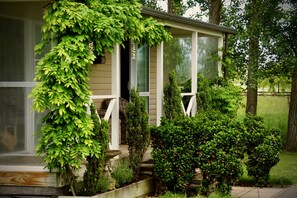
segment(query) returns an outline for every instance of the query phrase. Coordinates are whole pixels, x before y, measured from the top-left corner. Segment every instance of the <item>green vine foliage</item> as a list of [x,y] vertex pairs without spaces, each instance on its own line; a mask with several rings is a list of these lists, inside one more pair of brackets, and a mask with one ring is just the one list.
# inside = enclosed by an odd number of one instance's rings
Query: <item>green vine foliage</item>
[[169,83],[165,85],[164,90],[164,109],[165,117],[170,120],[172,120],[176,118],[182,118],[184,115],[182,107],[182,101],[181,92],[176,79],[176,73],[174,72],[170,72],[169,75]]
[[126,123],[126,127],[128,135],[127,139],[128,143],[129,157],[129,162],[134,174],[134,180],[139,180],[140,169],[142,162],[143,156],[150,142],[150,133],[148,121],[149,121],[149,117],[146,111],[146,107],[144,98],[140,98],[138,90],[132,89],[130,92],[130,102],[127,104],[126,111],[127,118]]
[[44,23],[42,30],[44,34],[41,43],[35,46],[36,53],[41,53],[45,45],[52,43],[53,48],[41,59],[36,68],[36,76],[35,80],[39,82],[32,92],[33,104],[34,110],[41,112],[48,110],[47,114],[43,119],[45,125],[41,130],[41,137],[36,148],[38,154],[44,156],[44,160],[50,170],[54,169],[58,172],[72,172],[80,167],[82,160],[88,156],[94,156],[98,158],[102,153],[102,143],[95,139],[94,124],[90,116],[87,112],[86,106],[89,102],[90,90],[87,82],[91,65],[97,55],[101,55],[107,51],[111,52],[116,44],[122,44],[123,41],[130,39],[140,43],[146,41],[150,46],[171,38],[162,24],[150,18],[142,18],[140,11],[140,4],[133,0],[104,0],[100,1],[94,0],[54,0],[45,8],[44,15]]
[[86,160],[87,158],[86,170],[84,174],[83,185],[84,185],[82,193],[86,195],[93,195],[98,192],[100,192],[100,179],[105,176],[104,175],[104,168],[106,164],[106,157],[109,147],[109,125],[107,121],[103,120],[99,121],[94,103],[92,103],[91,106],[91,119],[93,120],[94,126],[94,140],[100,142],[101,146],[101,153],[98,157],[94,156],[87,156]]

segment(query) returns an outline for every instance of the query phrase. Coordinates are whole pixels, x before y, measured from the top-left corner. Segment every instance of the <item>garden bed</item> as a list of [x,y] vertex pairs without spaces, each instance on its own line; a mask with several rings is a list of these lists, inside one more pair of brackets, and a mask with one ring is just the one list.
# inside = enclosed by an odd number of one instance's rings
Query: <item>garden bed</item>
[[[126,198],[130,198],[143,197],[153,192],[154,192],[154,178],[152,177],[150,177],[137,182],[136,182],[120,188],[103,193],[92,196],[75,196],[78,198],[82,197],[87,198],[85,197],[96,198],[119,198],[117,197]],[[59,196],[59,198],[68,198],[73,196]]]

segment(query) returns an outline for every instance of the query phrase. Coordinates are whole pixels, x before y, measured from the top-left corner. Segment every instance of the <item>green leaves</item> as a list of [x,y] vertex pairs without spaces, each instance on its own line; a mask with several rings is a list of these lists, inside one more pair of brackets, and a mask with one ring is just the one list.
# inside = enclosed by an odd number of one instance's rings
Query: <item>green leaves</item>
[[[108,148],[108,137],[98,135],[98,130],[108,134],[108,127],[106,123],[99,124],[87,114],[87,106],[89,103],[89,98],[90,94],[88,81],[90,67],[96,56],[101,55],[114,49],[115,44],[120,44],[129,39],[139,42],[146,40],[151,46],[164,40],[170,39],[170,35],[165,30],[162,24],[152,19],[145,19],[141,16],[140,9],[140,5],[135,1],[130,1],[126,0],[116,1],[104,0],[106,1],[89,0],[82,2],[63,0],[51,2],[45,9],[44,14],[43,37],[40,44],[36,45],[35,49],[36,53],[41,53],[44,47],[50,43],[54,47],[39,62],[36,68],[36,75],[35,80],[40,81],[37,86],[33,89],[31,96],[34,102],[33,107],[38,112],[48,111],[47,115],[43,119],[45,125],[41,130],[41,137],[36,148],[38,155],[44,155],[44,160],[50,170],[54,169],[58,172],[66,172],[72,176],[72,171],[79,168],[83,159],[89,157],[90,163],[99,163],[102,167],[102,157]],[[89,167],[92,175],[95,170]],[[96,160],[100,158],[100,163]],[[94,130],[94,122],[96,127]],[[86,178],[91,179],[87,175]],[[91,156],[96,157],[91,159]]]
[[251,176],[254,183],[257,186],[263,187],[268,185],[269,177],[269,173],[272,167],[278,163],[279,159],[279,154],[281,150],[281,141],[280,130],[274,129],[269,130],[265,128],[262,117],[255,116],[248,114],[244,121],[248,131],[247,153],[249,154],[248,159],[247,165],[248,175]]
[[167,119],[171,119],[182,118],[184,115],[181,102],[182,102],[182,98],[180,92],[181,92],[179,87],[178,86],[175,72],[171,72],[169,75],[169,83],[165,85],[164,90],[164,110],[165,116]]
[[194,171],[197,166],[196,150],[194,130],[193,131],[194,125],[192,119],[188,117],[186,117],[179,119],[169,120],[164,118],[160,126],[158,127],[153,127],[151,131],[153,152],[152,150],[152,156],[154,160],[154,173],[160,180],[164,184],[172,191],[177,191],[182,192],[188,188],[191,181],[194,176]]
[[127,132],[128,138],[127,136],[129,155],[129,159],[130,165],[134,173],[134,180],[138,180],[141,165],[143,156],[150,142],[150,138],[149,123],[148,124],[149,119],[148,115],[146,111],[146,107],[144,98],[140,97],[138,90],[132,89],[130,93],[130,99],[131,101],[127,104],[126,109],[126,126]]

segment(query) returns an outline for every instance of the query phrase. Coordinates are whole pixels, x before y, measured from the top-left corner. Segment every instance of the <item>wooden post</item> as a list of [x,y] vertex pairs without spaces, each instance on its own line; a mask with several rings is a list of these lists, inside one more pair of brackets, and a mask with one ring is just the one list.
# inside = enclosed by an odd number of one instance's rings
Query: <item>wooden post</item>
[[191,116],[193,117],[195,116],[197,107],[195,106],[197,105],[196,102],[197,84],[197,72],[198,54],[198,36],[197,32],[193,32],[192,35],[192,71],[191,69],[192,75],[192,79],[191,92],[193,95],[193,104],[191,112]]
[[114,50],[112,54],[112,95],[115,95],[115,103],[113,108],[112,115],[111,130],[112,128],[111,137],[111,147],[110,149],[114,150],[118,150],[119,148],[119,107],[120,87],[120,48],[118,44],[116,44]]
[[163,102],[163,42],[157,46],[157,75],[157,88],[156,95],[157,93],[156,110],[156,115],[157,125],[161,125],[160,124],[162,114]]

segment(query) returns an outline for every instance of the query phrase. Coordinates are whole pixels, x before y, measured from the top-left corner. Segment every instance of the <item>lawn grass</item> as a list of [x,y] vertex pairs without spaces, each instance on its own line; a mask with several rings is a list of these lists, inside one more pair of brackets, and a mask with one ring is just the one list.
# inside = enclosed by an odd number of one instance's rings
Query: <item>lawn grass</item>
[[[284,145],[286,141],[287,133],[288,117],[289,105],[288,96],[258,96],[258,102],[257,115],[258,115],[264,118],[264,122],[267,128],[278,128],[281,130],[282,144]],[[297,153],[291,152],[282,152],[280,155],[280,162],[275,166],[271,169],[270,176],[270,182],[272,186],[280,186],[297,185]],[[238,110],[238,118],[241,120],[245,117],[245,110],[246,98],[244,98],[243,101],[244,106]],[[247,175],[246,170],[240,180],[241,185],[250,185],[250,179]]]
[[[270,174],[269,187],[286,187],[292,185],[296,185],[297,183],[297,152],[283,152],[281,153],[280,154],[280,160],[277,165],[276,165],[271,169]],[[245,186],[253,186],[253,184],[250,177],[248,176],[247,171],[245,165],[243,165],[244,172],[239,181],[236,185]]]
[[280,160],[278,164],[271,169],[270,176],[270,180],[272,184],[291,185],[296,185],[297,183],[297,152],[282,152],[280,155]]
[[[279,128],[281,131],[282,142],[284,146],[286,140],[287,134],[288,116],[289,106],[288,97],[286,96],[258,96],[258,100],[257,115],[262,117],[264,118],[264,122],[267,128]],[[242,102],[244,105],[238,110],[237,114],[239,119],[241,120],[244,118],[245,114],[246,97],[245,96]]]

